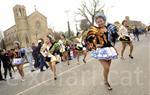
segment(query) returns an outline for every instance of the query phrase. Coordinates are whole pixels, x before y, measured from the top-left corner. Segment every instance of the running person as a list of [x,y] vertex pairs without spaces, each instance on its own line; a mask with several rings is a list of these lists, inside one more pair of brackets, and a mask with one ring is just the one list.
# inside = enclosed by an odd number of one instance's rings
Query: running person
[[46,59],[46,63],[47,61],[49,65],[51,69],[51,70],[53,73],[54,80],[58,79],[57,78],[56,73],[56,62],[58,61],[56,57],[56,53],[57,55],[59,51],[59,44],[58,43],[54,41],[54,39],[51,35],[47,35],[46,40],[46,49],[45,47],[46,51],[47,54],[45,55],[47,55],[45,59]]

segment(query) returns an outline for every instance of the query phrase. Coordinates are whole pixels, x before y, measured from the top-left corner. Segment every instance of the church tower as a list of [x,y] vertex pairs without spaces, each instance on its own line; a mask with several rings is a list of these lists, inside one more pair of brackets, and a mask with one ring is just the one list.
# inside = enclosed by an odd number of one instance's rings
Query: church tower
[[28,21],[27,20],[27,16],[25,7],[22,5],[18,5],[14,6],[13,10],[14,14],[16,29],[17,33],[16,37],[17,35],[17,39],[15,40],[18,40],[21,44],[22,47],[26,47],[29,43],[29,39],[30,35]]

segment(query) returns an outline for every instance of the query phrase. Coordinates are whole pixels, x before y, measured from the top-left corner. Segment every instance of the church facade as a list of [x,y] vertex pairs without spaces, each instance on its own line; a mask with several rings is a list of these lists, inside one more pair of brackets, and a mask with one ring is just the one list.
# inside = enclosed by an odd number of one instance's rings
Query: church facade
[[125,19],[130,27],[133,28],[137,27],[138,28],[142,29],[146,28],[146,25],[144,24],[140,21],[130,20],[130,17],[128,16],[126,16]]
[[52,34],[52,29],[48,29],[47,20],[47,18],[39,12],[36,10],[31,14],[28,16],[27,17],[26,10],[25,6],[21,5],[17,5],[15,6],[14,6],[13,10],[15,22],[15,25],[14,25],[8,29],[4,31],[4,40],[6,48],[7,49],[12,49],[14,44],[14,41],[19,41],[21,43],[21,47],[24,47],[31,46],[32,43],[36,43],[39,38],[45,38],[47,34]]

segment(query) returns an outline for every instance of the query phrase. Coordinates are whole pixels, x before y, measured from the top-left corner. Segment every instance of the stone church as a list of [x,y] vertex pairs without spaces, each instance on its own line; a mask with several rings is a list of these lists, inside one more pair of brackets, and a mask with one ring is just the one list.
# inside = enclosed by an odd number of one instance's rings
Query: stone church
[[46,36],[47,35],[52,33],[52,30],[50,29],[48,29],[47,20],[47,18],[39,12],[36,10],[28,16],[27,17],[26,10],[25,6],[21,5],[17,5],[13,7],[14,18],[15,20],[15,25],[14,25],[8,29],[4,31],[4,40],[6,48],[6,49],[10,49],[14,47],[13,46],[14,41],[19,41],[21,43],[21,47],[24,47],[31,46],[32,43],[36,43],[39,38],[45,38]]
[[133,28],[136,26],[138,28],[142,29],[146,28],[146,25],[140,21],[132,20],[131,21],[129,16],[126,16],[125,19],[130,27]]

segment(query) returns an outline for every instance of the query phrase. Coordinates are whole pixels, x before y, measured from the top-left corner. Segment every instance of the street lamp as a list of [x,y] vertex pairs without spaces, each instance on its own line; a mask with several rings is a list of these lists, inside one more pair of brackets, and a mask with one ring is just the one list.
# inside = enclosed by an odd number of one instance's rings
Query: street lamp
[[69,38],[71,36],[71,32],[69,19],[69,12],[71,11],[67,10],[65,12],[67,15],[68,20],[67,21],[68,33]]

